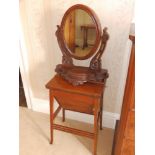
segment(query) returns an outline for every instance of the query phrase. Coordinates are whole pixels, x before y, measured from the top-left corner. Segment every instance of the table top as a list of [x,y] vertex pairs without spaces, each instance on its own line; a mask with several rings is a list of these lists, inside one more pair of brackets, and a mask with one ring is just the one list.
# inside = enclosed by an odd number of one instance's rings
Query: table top
[[95,84],[97,83],[85,83],[82,85],[74,86],[66,81],[66,80],[61,77],[61,76],[57,74],[46,84],[46,88],[52,90],[58,90],[67,92],[72,93],[76,93],[85,95],[90,96],[97,97],[101,97],[103,92],[104,84],[99,83]]

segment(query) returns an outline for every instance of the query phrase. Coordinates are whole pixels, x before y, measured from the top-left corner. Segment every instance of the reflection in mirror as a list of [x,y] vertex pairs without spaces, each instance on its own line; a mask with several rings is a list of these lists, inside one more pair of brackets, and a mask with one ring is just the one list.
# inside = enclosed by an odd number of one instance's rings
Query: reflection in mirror
[[66,21],[64,27],[64,38],[66,43],[68,47],[72,53],[70,53],[76,56],[81,57],[88,55],[92,48],[95,43],[96,39],[96,28],[94,23],[92,19],[87,12],[82,10],[83,9],[77,9],[71,12],[70,12],[66,19]]

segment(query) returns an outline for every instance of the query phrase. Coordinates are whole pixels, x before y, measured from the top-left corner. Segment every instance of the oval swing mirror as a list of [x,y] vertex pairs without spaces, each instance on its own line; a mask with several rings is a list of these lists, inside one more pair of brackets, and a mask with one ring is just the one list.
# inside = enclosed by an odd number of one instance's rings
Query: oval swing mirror
[[99,46],[101,34],[101,29],[100,24],[94,12],[89,8],[85,6],[83,6],[75,5],[67,10],[62,20],[61,26],[62,30],[63,39],[70,56],[76,59],[86,59],[92,56],[96,51],[98,46]]
[[[68,9],[65,13],[62,19],[61,26],[57,25],[56,37],[57,37],[58,44],[61,50],[62,54],[62,64],[58,64],[55,69],[56,73],[63,77],[65,79],[70,83],[74,85],[80,85],[87,82],[99,82],[104,83],[107,77],[108,77],[108,73],[106,69],[102,69],[101,58],[102,55],[105,49],[107,41],[109,37],[108,33],[107,32],[107,28],[105,27],[101,34],[101,26],[99,21],[96,15],[92,9],[86,6],[81,4],[77,4]],[[90,61],[90,63],[89,67],[79,66],[75,66],[73,62],[73,58],[75,59],[84,60],[89,58],[93,56]]]

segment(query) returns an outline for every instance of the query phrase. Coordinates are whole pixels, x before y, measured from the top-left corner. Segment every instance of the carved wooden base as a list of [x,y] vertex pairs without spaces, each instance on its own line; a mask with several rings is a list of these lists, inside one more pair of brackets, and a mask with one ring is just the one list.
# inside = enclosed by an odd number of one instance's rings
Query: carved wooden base
[[94,70],[93,70],[88,67],[77,66],[71,65],[58,64],[56,67],[55,71],[70,83],[74,85],[80,85],[86,82],[99,83],[103,83],[106,78],[108,78],[109,75],[107,70],[106,69]]

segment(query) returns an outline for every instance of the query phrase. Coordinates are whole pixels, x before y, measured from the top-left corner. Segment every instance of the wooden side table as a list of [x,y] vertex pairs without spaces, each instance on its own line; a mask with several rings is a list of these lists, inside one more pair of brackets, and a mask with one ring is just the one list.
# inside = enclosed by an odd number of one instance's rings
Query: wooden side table
[[90,29],[94,29],[94,31],[96,27],[94,26],[96,25],[90,24],[88,25],[83,25],[81,26],[81,30],[83,30],[83,47],[81,48],[85,49],[83,48],[88,47],[88,30]]
[[[83,85],[78,86],[74,86],[68,83],[68,82],[58,75],[56,75],[46,84],[46,88],[50,89],[49,90],[50,100],[50,126],[51,140],[50,142],[52,145],[53,141],[53,129],[59,130],[63,131],[82,136],[88,137],[94,140],[93,155],[96,155],[97,149],[97,141],[99,119],[100,121],[100,129],[102,129],[102,120],[103,100],[103,95],[105,83],[100,83],[96,84],[90,83],[86,83]],[[65,121],[65,110],[69,110],[78,112],[83,113],[94,115],[94,131],[93,133],[73,128],[71,128],[53,123],[54,118],[55,118],[60,111],[62,108],[63,116],[63,121]],[[53,108],[53,104],[54,98],[55,98],[59,105],[59,106],[55,112],[54,112]]]

